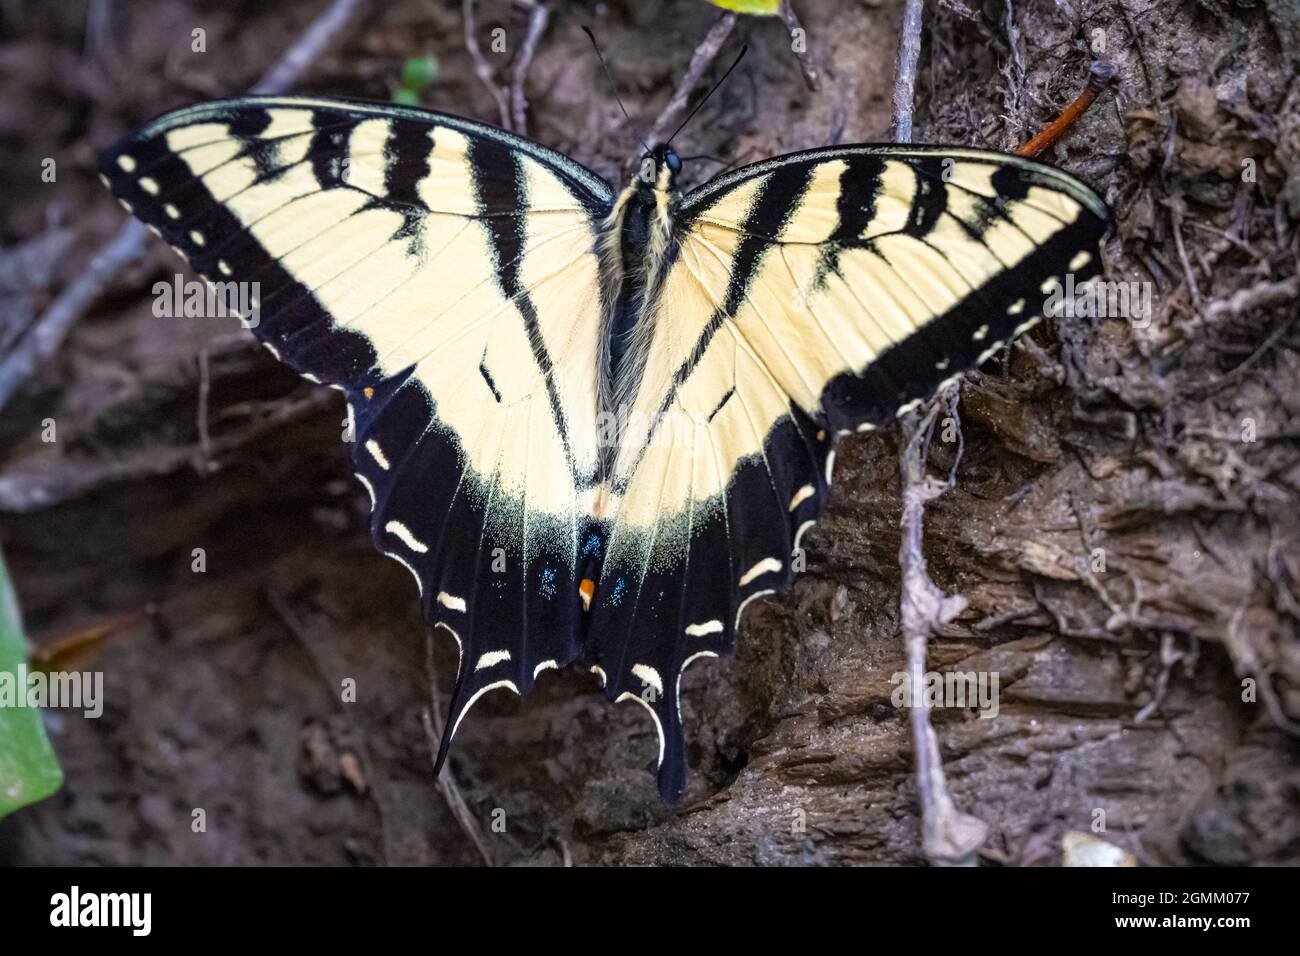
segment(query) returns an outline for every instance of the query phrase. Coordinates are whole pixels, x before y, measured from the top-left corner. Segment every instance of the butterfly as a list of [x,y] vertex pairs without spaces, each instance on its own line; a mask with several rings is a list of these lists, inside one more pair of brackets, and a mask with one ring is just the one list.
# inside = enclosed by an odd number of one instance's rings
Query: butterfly
[[806,150],[736,169],[684,194],[676,188],[683,162],[668,145],[655,145],[622,191],[559,152],[489,125],[415,108],[335,99],[250,97],[202,104],[167,114],[128,136],[102,156],[101,173],[115,196],[213,283],[253,288],[254,333],[274,356],[308,378],[344,392],[357,479],[370,496],[373,541],[415,576],[424,615],[459,648],[459,665],[436,766],[474,703],[494,689],[526,694],[545,672],[581,660],[611,699],[645,707],[656,729],[658,786],[665,801],[679,800],[687,777],[679,682],[687,667],[728,650],[747,606],[791,583],[804,536],[828,502],[838,439],[885,424],[1037,322],[1054,282],[1097,276],[1110,213],[1088,186],[1046,165],[998,153],[958,147],[855,145]]

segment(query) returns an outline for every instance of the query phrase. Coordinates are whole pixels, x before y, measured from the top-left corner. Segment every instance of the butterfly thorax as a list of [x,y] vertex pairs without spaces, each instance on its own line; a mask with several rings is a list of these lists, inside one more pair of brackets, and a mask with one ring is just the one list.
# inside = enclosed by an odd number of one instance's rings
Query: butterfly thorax
[[[599,397],[601,420],[612,422],[617,433],[625,416],[619,414],[629,406],[639,387],[653,333],[653,313],[669,262],[673,231],[673,215],[677,198],[676,179],[682,165],[672,149],[661,145],[645,155],[635,176],[619,196],[609,217],[603,222],[600,242],[602,286],[606,305],[600,337]],[[611,467],[617,440],[608,444],[601,458]]]

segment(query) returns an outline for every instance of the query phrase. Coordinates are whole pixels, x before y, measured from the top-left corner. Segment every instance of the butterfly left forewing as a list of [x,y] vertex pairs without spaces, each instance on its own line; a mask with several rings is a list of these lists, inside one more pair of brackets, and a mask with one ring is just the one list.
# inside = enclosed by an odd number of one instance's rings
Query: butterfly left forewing
[[106,154],[101,168],[116,196],[211,281],[253,287],[254,333],[276,356],[306,376],[345,391],[356,474],[372,498],[371,529],[377,545],[416,576],[426,617],[458,643],[462,657],[442,751],[471,703],[491,688],[525,692],[543,670],[564,665],[578,653],[576,554],[584,510],[580,492],[595,467],[595,337],[601,308],[593,246],[610,198],[606,184],[559,154],[478,123],[386,105],[296,98],[255,98],[202,105],[163,116]]
[[636,695],[652,709],[660,732],[660,789],[672,800],[684,781],[676,676],[688,663],[726,648],[748,602],[789,584],[800,540],[826,503],[837,435],[885,422],[1037,321],[1053,281],[1071,272],[1080,282],[1100,271],[1100,245],[1109,225],[1104,203],[1071,177],[1035,163],[992,153],[931,148],[846,147],[799,154],[745,168],[687,195],[680,208],[674,259],[653,318],[653,337],[630,418],[655,423],[647,439],[621,447],[614,482],[622,494],[594,610],[595,654],[612,698]]

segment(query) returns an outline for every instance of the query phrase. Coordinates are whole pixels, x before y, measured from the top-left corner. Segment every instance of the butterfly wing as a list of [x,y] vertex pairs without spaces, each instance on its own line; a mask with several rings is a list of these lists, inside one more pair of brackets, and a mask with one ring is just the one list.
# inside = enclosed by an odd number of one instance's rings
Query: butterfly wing
[[611,699],[635,699],[651,710],[659,735],[659,783],[667,800],[681,794],[685,770],[679,699],[680,674],[690,663],[728,649],[746,604],[790,584],[800,539],[827,503],[837,436],[885,422],[1037,321],[1051,281],[1072,272],[1079,281],[1097,274],[1109,217],[1104,204],[1086,187],[1058,170],[1002,154],[941,148],[851,147],[809,151],[738,170],[684,197],[679,212],[674,258],[657,306],[645,368],[630,419],[650,423],[644,439],[621,447],[614,481],[619,503],[593,608],[593,654]]
[[310,379],[340,388],[346,396],[356,475],[372,496],[371,530],[378,548],[410,568],[419,585],[425,615],[460,645],[461,661],[439,763],[462,716],[480,695],[499,686],[524,694],[542,670],[567,664],[578,653],[575,566],[582,515],[580,492],[595,471],[595,334],[601,309],[594,247],[596,223],[609,211],[608,184],[561,155],[497,129],[438,114],[386,105],[293,98],[250,98],[202,105],[165,115],[107,152],[100,166],[115,195],[213,282],[251,285],[258,338],[280,359]]

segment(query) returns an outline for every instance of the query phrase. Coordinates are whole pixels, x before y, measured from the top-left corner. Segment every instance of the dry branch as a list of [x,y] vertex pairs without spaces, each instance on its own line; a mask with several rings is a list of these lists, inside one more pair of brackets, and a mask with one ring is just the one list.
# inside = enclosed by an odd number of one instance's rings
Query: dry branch
[[1032,158],[1038,156],[1065,136],[1096,99],[1114,80],[1117,74],[1116,66],[1106,60],[1096,60],[1090,65],[1089,76],[1084,88],[1076,99],[1064,109],[1056,119],[1030,140],[1014,151],[1015,155]]
[[912,138],[914,97],[921,42],[921,32],[923,0],[907,0],[903,16],[895,82],[892,101],[892,124],[894,141],[900,143],[910,143]]
[[[928,640],[936,626],[950,622],[967,606],[964,598],[946,596],[929,578],[923,553],[923,516],[925,504],[952,488],[963,445],[959,450],[947,483],[937,482],[924,474],[929,445],[941,398],[936,398],[923,418],[914,410],[902,417],[902,431],[906,439],[900,455],[900,475],[903,501],[899,557],[901,577],[901,618],[911,692],[910,716],[921,810],[923,852],[933,863],[974,863],[974,853],[985,841],[988,829],[982,821],[958,811],[949,796],[937,741],[923,689]],[[893,102],[893,122],[895,141],[903,144],[911,141],[915,82],[919,55],[922,0],[908,0],[904,13]],[[956,393],[949,402],[950,413],[956,421]]]
[[[25,380],[43,363],[55,354],[74,323],[92,307],[118,273],[143,257],[149,233],[141,223],[132,218],[120,231],[117,237],[92,258],[85,272],[62,292],[0,365],[0,410]],[[335,0],[308,28],[298,40],[251,90],[256,94],[280,94],[298,80],[308,66],[337,36],[361,4],[361,0]]]
[[527,34],[513,71],[511,90],[511,103],[513,115],[514,132],[525,135],[527,130],[527,104],[524,89],[528,73],[538,45],[548,23],[550,12],[543,0],[533,0],[529,5],[529,25]]
[[464,39],[465,45],[473,63],[476,75],[491,94],[497,105],[501,126],[507,130],[511,129],[511,113],[505,92],[493,81],[493,70],[483,53],[476,36],[476,23],[474,15],[474,0],[463,0]]
[[[686,73],[673,95],[650,129],[645,139],[649,145],[654,146],[664,138],[687,105],[692,91],[699,83],[703,75],[715,59],[731,33],[736,23],[736,14],[726,12],[711,28],[703,41],[696,47]],[[629,160],[628,169],[639,163],[640,153]]]
[[[449,764],[445,764],[434,781],[461,829],[471,841],[488,867],[495,865],[478,823],[465,800]],[[430,705],[422,710],[421,717],[430,749],[431,767],[436,765],[443,728],[437,688],[437,678],[434,662],[432,633],[426,633],[426,672],[429,683]]]
[[[796,59],[799,65],[808,89],[815,92],[820,91],[820,69],[810,52],[806,51],[802,54],[796,53]],[[778,12],[789,33],[793,36],[797,30],[806,37],[806,32],[796,14],[789,0],[781,0]]]

